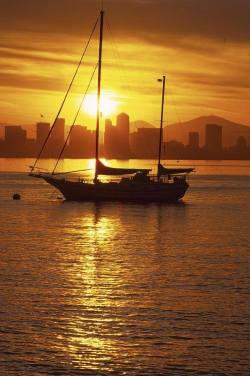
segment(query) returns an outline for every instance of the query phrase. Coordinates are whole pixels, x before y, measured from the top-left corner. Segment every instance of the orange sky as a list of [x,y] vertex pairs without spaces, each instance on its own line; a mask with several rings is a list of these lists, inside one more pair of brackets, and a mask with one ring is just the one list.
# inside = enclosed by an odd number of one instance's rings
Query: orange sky
[[[249,53],[250,35],[250,0],[105,0],[104,4],[106,12],[105,21],[103,88],[109,92],[117,107],[116,112],[124,111],[130,114],[132,120],[143,119],[156,125],[159,124],[160,102],[161,89],[157,80],[163,73],[167,76],[166,92],[167,96],[166,119],[167,123],[187,120],[197,116],[215,114],[243,124],[250,124],[249,106],[250,102],[250,57]],[[0,123],[32,124],[40,120],[40,113],[49,123],[53,120],[86,41],[97,17],[101,1],[91,0],[0,0],[1,11],[0,18]],[[80,95],[84,90],[97,59],[97,43],[93,41],[86,57],[86,64],[82,69],[63,114],[69,123],[73,117]],[[94,120],[83,114],[78,122],[93,125]],[[91,86],[91,91],[95,90],[95,83]]]

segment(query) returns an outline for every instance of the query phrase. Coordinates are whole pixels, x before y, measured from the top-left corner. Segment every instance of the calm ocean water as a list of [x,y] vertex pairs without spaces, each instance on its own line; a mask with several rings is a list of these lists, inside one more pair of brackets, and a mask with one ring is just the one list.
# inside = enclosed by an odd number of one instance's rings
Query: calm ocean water
[[[0,298],[0,375],[195,375],[250,375],[249,351],[250,329],[249,323],[250,309],[249,297],[250,279],[249,271],[250,245],[250,162],[208,162],[196,161],[197,171],[190,179],[190,188],[182,203],[174,205],[165,204],[85,203],[68,203],[58,199],[59,194],[42,180],[30,178],[23,172],[30,161],[18,160],[0,160]],[[13,192],[21,193],[22,201],[12,201]],[[70,161],[64,161],[64,168],[68,167]],[[80,163],[74,161],[73,170]]]

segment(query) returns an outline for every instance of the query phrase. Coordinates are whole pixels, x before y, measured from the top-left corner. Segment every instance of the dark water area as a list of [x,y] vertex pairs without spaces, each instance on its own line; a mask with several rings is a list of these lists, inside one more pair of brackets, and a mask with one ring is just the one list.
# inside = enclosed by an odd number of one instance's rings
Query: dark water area
[[[190,189],[181,203],[173,205],[168,204],[84,203],[67,203],[57,198],[61,195],[40,179],[34,179],[21,172],[0,173],[0,350],[0,375],[225,375],[250,375],[249,349],[250,329],[249,321],[250,201],[250,175],[247,169],[245,176],[226,171],[222,174],[196,174],[190,178]],[[22,196],[21,201],[12,201],[13,192],[19,192]]]

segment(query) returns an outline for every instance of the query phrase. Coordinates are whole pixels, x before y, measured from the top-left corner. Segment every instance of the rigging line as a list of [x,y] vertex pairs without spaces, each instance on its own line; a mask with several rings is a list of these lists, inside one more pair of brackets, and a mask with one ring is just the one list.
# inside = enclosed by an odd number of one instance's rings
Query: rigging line
[[[48,169],[39,167],[37,167],[37,170],[41,170],[48,171]],[[26,164],[26,168],[27,167],[31,169],[33,166],[29,165],[27,166]]]
[[70,173],[74,173],[81,172],[90,171],[93,169],[89,168],[88,169],[84,169],[71,171],[65,172],[58,172],[53,175],[64,175]]
[[37,163],[40,158],[43,151],[54,128],[57,120],[61,112],[67,98],[72,86],[76,76],[82,63],[84,57],[89,45],[94,32],[96,27],[99,20],[99,15],[92,30],[87,43],[85,47],[81,57],[79,61],[78,65],[71,81],[68,88],[61,105],[53,123],[46,138],[38,155],[36,159],[34,164],[31,169],[31,171],[32,173],[35,168]]
[[77,119],[83,103],[85,99],[87,93],[91,84],[95,73],[98,66],[98,61],[94,69],[89,82],[86,90],[82,99],[75,117],[69,131],[66,139],[62,148],[59,156],[57,160],[54,168],[52,172],[52,174],[54,174],[62,155],[64,151],[74,126]]

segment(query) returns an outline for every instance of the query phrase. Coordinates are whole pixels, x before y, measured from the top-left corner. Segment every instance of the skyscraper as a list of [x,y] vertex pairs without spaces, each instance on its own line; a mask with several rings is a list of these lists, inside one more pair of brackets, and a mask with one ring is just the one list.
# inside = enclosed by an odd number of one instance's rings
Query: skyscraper
[[129,158],[130,153],[129,136],[129,116],[125,113],[120,113],[117,117],[117,126],[116,124],[117,130],[117,143],[119,143],[119,153],[121,158]]
[[222,127],[218,125],[214,124],[208,124],[206,125],[205,136],[205,148],[210,152],[220,152],[222,149]]
[[112,125],[112,121],[110,119],[106,119],[105,122],[104,144],[104,153],[107,158],[109,158],[116,157],[117,153],[116,145],[117,139],[117,132],[116,127]]
[[49,139],[47,147],[45,151],[50,157],[57,158],[59,154],[63,147],[64,143],[65,120],[66,119],[60,118],[58,118],[52,131]]
[[48,135],[50,128],[50,124],[45,122],[40,122],[36,124],[36,141],[38,148],[42,147],[43,144],[45,140]]
[[27,151],[27,132],[20,126],[5,126],[5,131],[4,152],[7,157],[8,156],[17,157],[24,156]]
[[65,119],[61,118],[58,118],[56,121],[52,134],[53,139],[58,143],[63,145],[64,141],[65,123]]

